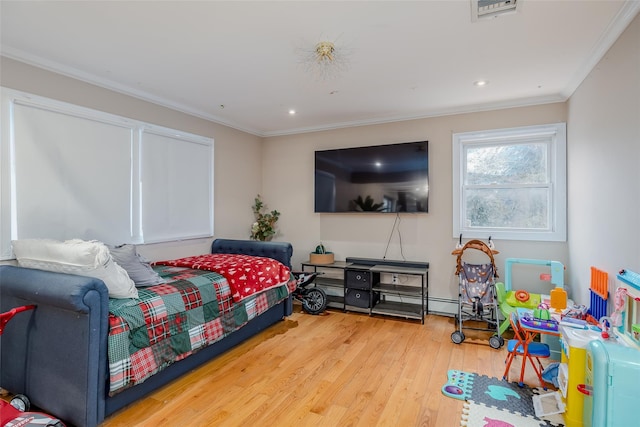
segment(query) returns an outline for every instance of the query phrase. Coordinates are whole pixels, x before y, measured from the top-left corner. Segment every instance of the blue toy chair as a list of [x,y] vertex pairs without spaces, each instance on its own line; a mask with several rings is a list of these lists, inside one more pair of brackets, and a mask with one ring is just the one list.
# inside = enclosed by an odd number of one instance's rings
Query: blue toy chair
[[[509,317],[509,321],[514,333],[514,339],[509,340],[507,344],[508,355],[505,361],[506,367],[503,377],[504,380],[508,380],[509,370],[513,361],[516,356],[523,356],[525,345],[527,346],[528,350],[527,358],[531,363],[540,381],[542,387],[546,389],[546,386],[542,376],[543,367],[540,358],[550,358],[550,350],[548,345],[544,343],[534,342],[526,343],[526,333],[522,330],[520,326],[517,312],[512,312]],[[526,359],[522,359],[522,365],[521,376],[518,385],[523,387],[523,377]],[[538,362],[534,364],[533,358]]]

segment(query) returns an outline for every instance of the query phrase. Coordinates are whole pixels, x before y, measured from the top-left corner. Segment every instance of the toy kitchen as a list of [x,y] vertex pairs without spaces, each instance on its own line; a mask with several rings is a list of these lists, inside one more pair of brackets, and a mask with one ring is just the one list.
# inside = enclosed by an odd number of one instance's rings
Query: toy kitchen
[[558,377],[563,398],[566,402],[565,423],[567,427],[624,427],[638,424],[640,404],[640,317],[640,274],[627,270],[621,270],[617,276],[614,303],[615,309],[611,315],[601,320],[601,331],[594,328],[580,329],[561,325],[562,362]]

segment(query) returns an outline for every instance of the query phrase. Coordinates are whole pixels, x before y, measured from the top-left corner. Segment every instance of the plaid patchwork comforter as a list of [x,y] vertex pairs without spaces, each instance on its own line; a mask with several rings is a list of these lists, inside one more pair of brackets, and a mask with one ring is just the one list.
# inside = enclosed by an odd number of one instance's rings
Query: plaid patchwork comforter
[[155,266],[154,270],[167,280],[165,284],[138,289],[140,299],[109,299],[109,322],[108,353],[110,377],[109,395],[113,395],[120,391],[143,381],[172,363],[181,360],[196,351],[225,337],[288,296],[289,290],[286,283],[244,299],[239,303],[234,302],[231,290],[226,279],[216,272],[171,266]]
[[217,272],[226,278],[231,288],[232,297],[236,303],[252,295],[270,288],[279,286],[283,283],[291,280],[290,270],[279,261],[266,257],[262,257],[243,254],[217,254],[200,255],[165,261],[158,261],[153,265],[167,265],[192,268]]

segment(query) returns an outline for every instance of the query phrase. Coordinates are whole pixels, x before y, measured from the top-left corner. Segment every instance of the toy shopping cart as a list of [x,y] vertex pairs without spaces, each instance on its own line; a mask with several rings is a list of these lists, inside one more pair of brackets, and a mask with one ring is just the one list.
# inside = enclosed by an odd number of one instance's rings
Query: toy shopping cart
[[[35,412],[28,412],[31,404],[28,398],[25,395],[19,394],[12,398],[10,402],[0,399],[0,427],[35,426],[64,427],[64,425],[60,420],[51,417],[43,413]],[[6,312],[0,314],[0,336],[2,335],[7,324],[15,315],[22,312],[35,309],[36,305],[27,305],[14,308]]]
[[[499,349],[504,343],[499,327],[498,310],[498,304],[495,286],[495,278],[498,277],[494,257],[497,252],[480,240],[472,240],[452,251],[452,255],[457,255],[456,275],[459,279],[459,287],[458,310],[456,318],[457,330],[451,334],[451,340],[458,345],[466,339],[462,329],[468,329],[495,332],[489,339],[489,344],[492,348]],[[480,264],[467,263],[463,258],[467,250],[480,251],[489,258],[489,262]],[[475,326],[464,326],[469,321],[487,323],[487,328],[482,328]]]

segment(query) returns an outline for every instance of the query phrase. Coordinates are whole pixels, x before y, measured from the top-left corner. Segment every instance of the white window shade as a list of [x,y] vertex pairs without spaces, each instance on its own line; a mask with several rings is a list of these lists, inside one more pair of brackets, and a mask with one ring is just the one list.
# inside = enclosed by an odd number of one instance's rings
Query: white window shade
[[141,143],[141,169],[142,231],[145,242],[150,242],[209,236],[213,235],[213,176],[213,147],[210,141],[189,139],[145,130],[142,134]]
[[2,119],[0,149],[0,259],[12,258],[11,239],[38,238],[100,240],[110,244],[159,242],[213,236],[213,139],[164,128],[77,106],[2,88]]
[[28,105],[16,103],[13,110],[14,194],[15,213],[13,224],[14,231],[19,238],[43,238],[64,239],[72,237],[78,238],[128,242],[132,240],[130,222],[131,200],[131,154],[133,139],[132,128],[84,117],[65,114]]

